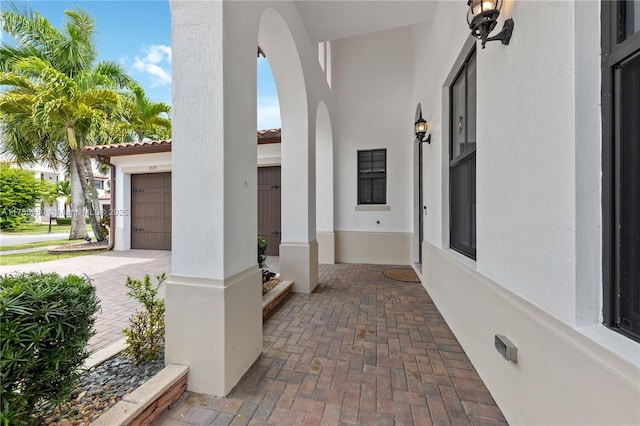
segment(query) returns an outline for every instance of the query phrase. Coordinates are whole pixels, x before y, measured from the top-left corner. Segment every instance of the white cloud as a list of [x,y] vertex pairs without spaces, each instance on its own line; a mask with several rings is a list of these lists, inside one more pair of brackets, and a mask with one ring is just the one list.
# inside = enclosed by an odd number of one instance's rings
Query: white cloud
[[281,128],[281,121],[279,103],[277,97],[259,97],[257,101],[257,130],[277,128]]
[[172,57],[171,52],[171,47],[164,45],[153,45],[144,51],[146,56],[142,57],[136,56],[134,60],[133,68],[138,71],[148,74],[151,78],[151,87],[157,87],[171,84],[171,61]]

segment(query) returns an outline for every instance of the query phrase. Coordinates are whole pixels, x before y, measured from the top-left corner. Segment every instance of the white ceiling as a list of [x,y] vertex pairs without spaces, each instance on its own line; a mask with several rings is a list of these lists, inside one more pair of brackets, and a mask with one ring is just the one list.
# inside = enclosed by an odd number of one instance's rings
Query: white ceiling
[[298,9],[309,35],[313,42],[332,40],[364,34],[430,21],[437,2],[433,0],[387,0],[383,1],[373,0],[296,0]]

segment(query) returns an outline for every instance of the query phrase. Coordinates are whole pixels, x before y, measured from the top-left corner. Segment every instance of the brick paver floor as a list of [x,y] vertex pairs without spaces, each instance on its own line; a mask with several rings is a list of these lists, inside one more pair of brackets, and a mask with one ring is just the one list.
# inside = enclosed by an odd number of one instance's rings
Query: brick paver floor
[[392,281],[383,276],[384,266],[339,264],[320,266],[320,283],[311,295],[293,294],[265,322],[263,328],[263,353],[228,396],[221,398],[187,392],[155,425],[167,426],[220,424],[327,425],[349,424],[372,425],[483,425],[506,424],[505,419],[442,317],[421,284]]
[[[147,273],[153,277],[165,271],[169,277],[171,264],[171,251],[143,250],[131,250],[124,252],[116,252],[112,251],[80,257],[63,259],[40,263],[19,265],[0,266],[0,274],[31,271],[52,272],[63,274],[86,274],[93,282],[96,287],[98,296],[100,300],[101,310],[98,314],[95,326],[96,333],[88,343],[93,349],[100,349],[123,338],[121,331],[128,323],[129,317],[136,310],[137,302],[126,295],[127,290],[125,286],[126,277],[130,276],[135,279],[142,279]],[[160,294],[164,298],[164,284],[160,289]]]

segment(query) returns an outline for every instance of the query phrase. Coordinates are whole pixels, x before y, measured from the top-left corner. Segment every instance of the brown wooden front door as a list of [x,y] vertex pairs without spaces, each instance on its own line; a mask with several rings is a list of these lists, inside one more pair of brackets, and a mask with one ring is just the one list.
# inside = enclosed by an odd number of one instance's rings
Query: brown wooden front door
[[274,256],[279,256],[279,247],[281,240],[281,168],[279,167],[264,167],[258,168],[258,236],[266,240],[267,244],[267,255]]
[[132,175],[131,211],[131,248],[136,249],[148,249],[171,250],[171,173],[157,173],[155,174],[144,174]]

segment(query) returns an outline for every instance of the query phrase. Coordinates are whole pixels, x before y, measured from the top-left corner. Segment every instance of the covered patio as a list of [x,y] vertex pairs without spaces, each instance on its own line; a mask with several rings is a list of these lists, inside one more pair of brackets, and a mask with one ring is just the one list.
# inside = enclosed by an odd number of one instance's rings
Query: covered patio
[[418,282],[402,282],[387,278],[383,271],[398,267],[381,265],[338,264],[320,265],[319,284],[312,294],[293,293],[263,324],[263,353],[226,398],[189,392],[158,421],[158,425],[217,424],[391,424],[457,424],[506,424],[503,415],[423,286]]

